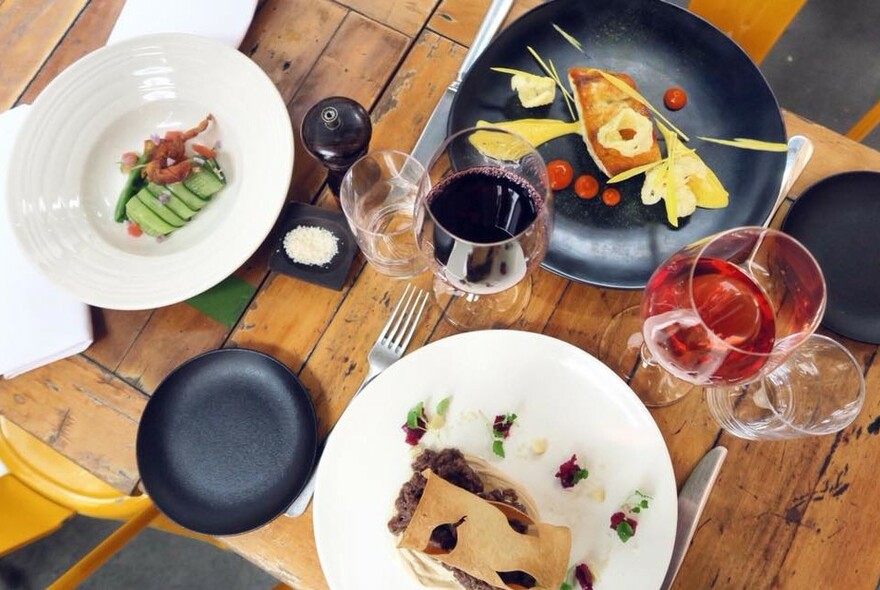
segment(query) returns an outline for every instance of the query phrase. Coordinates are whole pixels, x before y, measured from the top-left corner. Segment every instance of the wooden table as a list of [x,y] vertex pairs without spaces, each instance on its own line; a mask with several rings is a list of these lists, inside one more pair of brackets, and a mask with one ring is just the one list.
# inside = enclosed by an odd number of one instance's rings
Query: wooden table
[[[224,346],[250,347],[270,353],[295,370],[313,395],[323,433],[337,419],[366,371],[366,355],[400,286],[357,260],[341,293],[268,272],[265,246],[228,281],[223,310],[197,302],[138,312],[94,310],[96,341],[86,353],[0,383],[0,412],[81,465],[128,494],[139,482],[133,447],[139,417],[153,389],[173,367],[201,352]],[[669,447],[679,485],[706,450],[721,443],[731,450],[675,588],[836,588],[875,590],[880,579],[880,535],[876,534],[877,509],[876,475],[880,470],[880,369],[875,346],[845,342],[867,368],[868,398],[858,421],[836,436],[776,443],[751,443],[727,435],[713,423],[698,392],[653,414]],[[288,104],[295,129],[309,105],[326,96],[342,93],[370,107],[374,128],[372,148],[410,149],[445,86],[452,80],[489,0],[264,0],[240,49],[267,71]],[[0,110],[33,101],[42,88],[71,62],[104,44],[124,0],[0,0]],[[546,333],[595,354],[602,331],[615,313],[639,301],[640,293],[586,287],[543,271],[536,273],[533,301],[516,328]],[[226,539],[230,548],[297,589],[326,588],[315,550],[310,512],[298,519],[280,518],[256,532]],[[795,195],[820,178],[842,170],[880,169],[880,154],[787,112],[788,133],[806,135],[816,143],[815,157],[792,191]],[[336,207],[323,186],[324,172],[306,156],[297,137],[297,157],[289,199]],[[415,335],[414,348],[454,333],[433,308]],[[518,0],[511,19],[539,1]]]

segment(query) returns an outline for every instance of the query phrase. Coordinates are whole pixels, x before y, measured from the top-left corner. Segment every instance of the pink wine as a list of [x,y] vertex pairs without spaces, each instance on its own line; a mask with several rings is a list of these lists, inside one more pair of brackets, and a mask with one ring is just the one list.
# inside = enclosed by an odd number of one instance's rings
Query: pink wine
[[[774,312],[763,291],[751,278],[735,265],[722,259],[704,258],[695,261],[691,258],[672,260],[654,274],[648,284],[642,310],[646,344],[657,361],[676,376],[697,384],[737,383],[755,375],[765,363],[775,342],[775,327]],[[693,281],[687,281],[693,268]]]

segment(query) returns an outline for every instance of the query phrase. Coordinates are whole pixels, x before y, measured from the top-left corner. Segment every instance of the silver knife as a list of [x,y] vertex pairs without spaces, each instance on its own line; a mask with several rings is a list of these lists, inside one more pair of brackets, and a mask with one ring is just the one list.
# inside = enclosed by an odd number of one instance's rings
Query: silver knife
[[463,62],[454,81],[447,87],[436,106],[412,151],[412,156],[426,167],[440,145],[447,136],[447,126],[449,113],[453,99],[463,79],[473,64],[489,43],[499,28],[513,4],[513,0],[492,0],[491,4]]
[[669,590],[673,584],[695,532],[700,518],[727,454],[727,449],[722,446],[718,446],[707,452],[694,469],[683,486],[679,495],[678,508],[678,521],[672,558],[660,590]]

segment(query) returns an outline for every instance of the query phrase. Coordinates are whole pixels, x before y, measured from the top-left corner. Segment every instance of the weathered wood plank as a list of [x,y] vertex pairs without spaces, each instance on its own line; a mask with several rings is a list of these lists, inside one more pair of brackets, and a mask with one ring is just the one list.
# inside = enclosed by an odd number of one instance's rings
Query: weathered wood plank
[[328,0],[267,0],[257,12],[240,49],[260,66],[274,82],[285,101],[289,101],[297,91],[342,22],[346,14],[345,9]]
[[[404,63],[373,111],[372,117],[375,131],[371,145],[372,150],[387,149],[410,150],[419,136],[442,93],[454,77],[466,51],[461,46],[426,30],[419,38],[410,51]],[[388,133],[379,132],[379,128],[389,129]]]
[[871,170],[880,171],[880,153],[862,144],[851,140],[828,129],[792,113],[783,111],[788,136],[802,134],[814,142],[814,153],[807,167],[792,189],[791,194],[797,196],[811,185],[828,176],[850,170]]
[[[867,375],[867,394],[864,408],[855,422],[835,438],[816,487],[807,496],[790,498],[784,511],[785,526],[794,530],[794,538],[773,581],[774,586],[780,588],[794,587],[803,580],[809,580],[815,587],[842,588],[873,590],[880,579],[880,539],[874,532],[877,510],[876,474],[880,468],[880,367],[875,362]],[[840,546],[850,546],[845,567],[841,567]]]
[[32,103],[45,86],[62,71],[83,56],[104,45],[124,4],[124,0],[104,0],[97,2],[90,2],[79,14],[72,26],[52,53],[50,58],[44,63],[36,77],[30,83],[21,98],[22,103]]
[[436,0],[338,0],[340,4],[344,5],[378,22],[388,26],[400,32],[409,37],[415,37],[428,18],[436,3]]
[[113,375],[81,357],[72,357],[35,370],[11,380],[0,380],[0,413],[67,457],[124,493],[131,493],[138,479],[135,455],[135,444],[137,425],[146,401],[145,396]]
[[[433,14],[427,25],[429,29],[467,47],[472,41],[489,7],[490,0],[443,0]],[[505,27],[532,8],[542,3],[541,0],[516,0],[502,26]]]
[[92,308],[92,316],[94,336],[94,342],[83,354],[107,369],[115,372],[151,316],[154,310],[134,311],[121,311]]
[[85,4],[87,0],[60,0],[50,3],[27,0],[6,0],[0,7],[0,53],[3,57],[0,69],[0,110],[6,110],[13,105],[65,34]]

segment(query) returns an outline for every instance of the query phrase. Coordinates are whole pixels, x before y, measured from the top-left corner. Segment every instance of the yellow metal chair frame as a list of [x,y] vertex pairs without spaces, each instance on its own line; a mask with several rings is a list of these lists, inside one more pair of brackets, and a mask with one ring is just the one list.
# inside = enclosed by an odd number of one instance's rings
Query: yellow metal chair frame
[[127,521],[123,525],[59,580],[57,588],[72,588],[90,574],[142,528],[148,526],[197,539],[225,549],[224,545],[216,539],[187,531],[161,515],[147,496],[126,496],[66,458],[44,443],[0,416],[0,460],[10,472],[0,478],[0,557],[56,531],[64,522],[76,514],[97,518]]
[[[742,47],[755,63],[760,64],[806,2],[806,0],[692,0],[687,7],[690,11],[706,19],[728,35]],[[847,137],[855,141],[863,141],[880,122],[880,99],[846,134]]]

